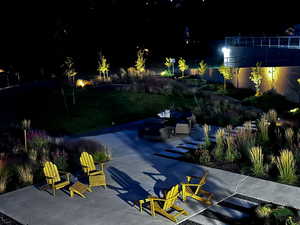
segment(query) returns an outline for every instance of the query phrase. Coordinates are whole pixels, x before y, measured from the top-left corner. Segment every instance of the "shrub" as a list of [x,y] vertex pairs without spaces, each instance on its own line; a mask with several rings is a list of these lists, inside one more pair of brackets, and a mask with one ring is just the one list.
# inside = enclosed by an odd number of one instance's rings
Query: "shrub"
[[32,162],[36,162],[38,154],[37,150],[33,149],[31,149],[27,152],[29,153],[27,154],[29,158]]
[[31,148],[35,148],[39,149],[45,147],[47,147],[49,143],[49,141],[47,133],[45,131],[37,130],[30,130],[27,135],[28,143]]
[[255,176],[261,177],[265,176],[266,167],[264,165],[264,160],[263,158],[264,156],[262,152],[262,148],[259,146],[257,147],[252,147],[250,151],[250,157],[252,164],[252,171]]
[[208,150],[206,149],[200,149],[199,152],[199,160],[200,164],[207,165],[211,160],[211,158]]
[[29,166],[31,165],[20,165],[22,166],[18,166],[17,169],[19,176],[20,179],[23,183],[28,184],[32,184],[33,182],[33,172],[31,167]]
[[294,184],[297,180],[296,172],[295,163],[294,157],[292,152],[286,149],[285,149],[280,152],[280,156],[276,157],[275,162],[280,174],[279,177],[279,181],[283,183],[292,184]]
[[105,146],[105,150],[103,151],[98,151],[93,154],[93,158],[95,162],[99,163],[103,163],[107,161],[111,160],[111,154],[108,148],[106,147],[108,146]]
[[218,129],[216,133],[216,146],[214,150],[214,155],[217,161],[218,160],[220,161],[223,160],[224,152],[224,144],[225,130],[223,129]]
[[226,138],[226,142],[227,148],[225,153],[225,157],[224,157],[226,161],[231,162],[232,162],[238,159],[239,157],[239,155],[237,151],[236,152],[236,147],[235,140],[233,136],[227,136]]
[[52,155],[53,161],[55,165],[56,163],[56,167],[57,166],[59,170],[63,170],[63,171],[67,170],[68,166],[67,160],[68,158],[68,154],[64,151],[56,150],[58,151],[53,152]]
[[266,205],[262,205],[258,206],[255,210],[256,215],[260,218],[266,218],[270,217],[270,216],[272,212],[272,208],[270,206]]
[[272,212],[272,215],[274,218],[277,224],[281,224],[285,222],[289,217],[293,217],[294,215],[293,211],[285,207],[280,207],[276,209],[275,208]]

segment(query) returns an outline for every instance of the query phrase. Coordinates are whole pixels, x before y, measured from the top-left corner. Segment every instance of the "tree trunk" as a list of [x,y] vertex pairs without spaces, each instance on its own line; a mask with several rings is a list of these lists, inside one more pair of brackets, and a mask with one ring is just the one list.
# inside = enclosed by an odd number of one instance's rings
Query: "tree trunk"
[[25,150],[27,153],[27,133],[25,128],[24,130],[24,142]]
[[69,111],[66,99],[64,91],[64,90],[61,86],[61,93],[63,97],[65,109],[66,109],[67,113],[69,113]]
[[75,78],[73,75],[73,105],[75,105]]
[[224,77],[224,92],[226,89],[226,79]]

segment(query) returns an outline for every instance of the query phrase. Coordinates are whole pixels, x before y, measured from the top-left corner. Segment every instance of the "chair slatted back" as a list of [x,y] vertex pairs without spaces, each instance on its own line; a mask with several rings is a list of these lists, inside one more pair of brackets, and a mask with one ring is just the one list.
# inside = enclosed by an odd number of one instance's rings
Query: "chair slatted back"
[[60,174],[59,176],[58,170],[56,165],[49,161],[46,161],[46,163],[44,165],[43,171],[46,178],[47,183],[49,184],[53,184],[57,182],[61,181]]
[[80,158],[80,162],[82,166],[85,173],[90,173],[88,172],[92,171],[96,170],[96,168],[92,155],[86,152],[82,152]]
[[167,210],[173,206],[179,195],[179,185],[176,185],[174,186],[170,189],[166,195],[166,201],[165,201],[163,206],[163,210]]
[[202,177],[199,182],[199,186],[197,188],[195,192],[196,194],[200,191],[202,187],[206,182],[208,174],[207,170]]

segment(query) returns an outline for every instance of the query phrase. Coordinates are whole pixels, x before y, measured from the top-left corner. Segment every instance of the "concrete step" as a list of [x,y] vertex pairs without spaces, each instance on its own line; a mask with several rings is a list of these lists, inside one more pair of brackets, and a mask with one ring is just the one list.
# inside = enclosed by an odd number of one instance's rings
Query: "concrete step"
[[247,217],[249,217],[249,214],[239,211],[229,208],[223,206],[215,205],[211,207],[210,206],[209,211],[220,214],[229,218],[236,219],[241,219]]
[[197,150],[198,149],[197,145],[191,144],[187,144],[184,143],[180,144],[176,147],[184,148],[192,150]]
[[154,153],[157,155],[162,156],[167,158],[178,159],[182,158],[183,156],[182,154],[169,152],[165,151],[163,151],[159,153]]
[[248,209],[256,206],[259,205],[258,203],[243,199],[236,197],[232,197],[227,199],[223,202],[227,202],[231,204],[246,208]]
[[229,225],[216,219],[210,218],[200,214],[197,214],[197,215],[190,218],[189,217],[189,221],[190,221],[203,225]]
[[169,147],[171,148],[167,148],[166,151],[171,151],[172,152],[179,153],[183,154],[189,152],[190,150],[182,148],[176,147]]
[[190,140],[185,140],[183,141],[189,144],[195,145],[199,145],[200,143],[200,145],[206,143],[204,141]]

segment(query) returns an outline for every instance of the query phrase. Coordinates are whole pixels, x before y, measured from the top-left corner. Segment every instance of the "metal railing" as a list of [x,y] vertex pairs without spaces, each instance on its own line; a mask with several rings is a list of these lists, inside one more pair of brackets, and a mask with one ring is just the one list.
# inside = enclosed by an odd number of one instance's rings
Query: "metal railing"
[[266,37],[236,36],[232,36],[230,37],[225,37],[225,46],[244,47],[259,47],[264,48],[262,47],[273,48],[281,48],[296,49],[300,49],[300,36],[272,36]]

